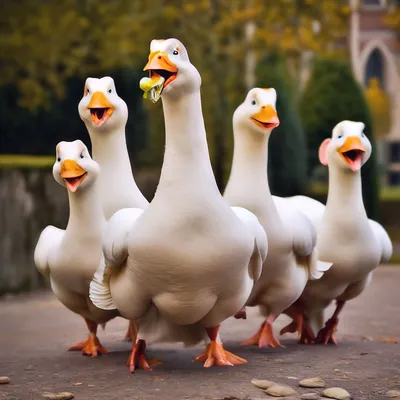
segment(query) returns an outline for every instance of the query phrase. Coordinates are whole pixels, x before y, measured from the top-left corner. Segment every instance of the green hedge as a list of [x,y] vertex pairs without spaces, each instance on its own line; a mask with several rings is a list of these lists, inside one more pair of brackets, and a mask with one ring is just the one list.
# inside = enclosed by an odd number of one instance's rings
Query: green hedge
[[365,123],[365,133],[371,142],[373,150],[370,159],[362,168],[363,190],[364,203],[369,217],[375,219],[379,219],[379,192],[375,142],[373,132],[372,118],[361,87],[355,81],[349,64],[343,61],[328,59],[320,59],[315,62],[311,76],[300,100],[300,114],[307,137],[309,152],[309,172],[313,171],[318,164],[318,147],[324,139],[331,136],[333,127],[342,120],[360,121]]
[[280,121],[280,125],[272,131],[268,152],[269,156],[268,167],[269,182],[272,193],[281,196],[291,196],[304,193],[306,189],[307,177],[306,144],[302,127],[292,99],[288,76],[283,58],[277,53],[272,53],[262,60],[257,67],[257,86],[264,88],[274,87],[277,92],[277,110]]

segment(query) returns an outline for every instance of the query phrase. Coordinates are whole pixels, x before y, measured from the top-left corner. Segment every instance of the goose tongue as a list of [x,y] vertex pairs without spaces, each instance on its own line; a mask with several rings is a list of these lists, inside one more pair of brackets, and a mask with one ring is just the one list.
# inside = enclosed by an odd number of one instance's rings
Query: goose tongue
[[155,103],[158,101],[161,95],[165,79],[161,76],[154,72],[151,77],[145,77],[140,80],[140,87],[144,92],[143,98],[147,98],[149,97],[152,102]]
[[362,161],[362,155],[363,151],[359,150],[355,149],[357,150],[352,150],[342,153],[344,157],[349,165],[352,171],[356,172],[356,171],[360,170]]

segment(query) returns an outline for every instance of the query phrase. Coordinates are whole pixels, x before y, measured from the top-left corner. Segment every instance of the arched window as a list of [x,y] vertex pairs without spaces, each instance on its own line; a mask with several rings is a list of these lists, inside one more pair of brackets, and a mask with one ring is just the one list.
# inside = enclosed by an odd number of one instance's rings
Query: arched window
[[365,74],[365,78],[364,82],[367,87],[371,78],[376,77],[379,81],[381,87],[385,89],[384,74],[384,70],[383,57],[381,51],[378,49],[374,49],[370,54],[367,61]]

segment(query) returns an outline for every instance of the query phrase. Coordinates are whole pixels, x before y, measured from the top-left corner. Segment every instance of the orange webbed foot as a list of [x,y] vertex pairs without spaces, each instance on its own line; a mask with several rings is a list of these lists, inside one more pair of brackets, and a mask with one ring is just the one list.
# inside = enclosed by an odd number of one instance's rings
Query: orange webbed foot
[[267,322],[264,322],[258,331],[254,336],[247,340],[241,343],[242,346],[257,345],[259,348],[270,347],[274,348],[279,347],[284,347],[275,336],[271,324]]
[[192,362],[204,362],[204,367],[207,368],[214,366],[230,366],[246,364],[247,360],[244,359],[229,352],[224,349],[222,343],[218,343],[215,341],[211,341],[208,345],[205,351],[195,358]]
[[82,351],[83,355],[87,355],[89,356],[96,357],[100,354],[108,354],[108,350],[104,347],[102,345],[99,340],[95,334],[91,333],[88,338],[87,341],[77,343],[77,344],[69,348],[68,351]]
[[327,322],[326,321],[325,327],[320,330],[317,335],[316,342],[318,344],[322,344],[327,345],[325,344],[331,343],[337,345],[337,341],[334,335],[337,329],[338,322],[338,318],[331,317]]
[[136,369],[143,369],[147,371],[151,371],[152,370],[151,366],[154,366],[162,364],[162,362],[157,360],[147,360],[145,356],[146,343],[143,339],[139,339],[135,344],[129,357],[126,364],[129,368],[131,373],[134,373]]

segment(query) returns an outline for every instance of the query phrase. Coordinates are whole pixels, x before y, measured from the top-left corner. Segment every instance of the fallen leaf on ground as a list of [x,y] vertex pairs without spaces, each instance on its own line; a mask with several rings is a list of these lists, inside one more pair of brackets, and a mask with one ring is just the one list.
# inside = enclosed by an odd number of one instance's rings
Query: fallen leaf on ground
[[68,392],[52,393],[47,392],[42,394],[42,397],[46,398],[50,400],[71,400],[75,398],[74,394]]
[[380,338],[379,341],[387,343],[392,343],[397,344],[399,343],[399,339],[398,338],[390,337],[382,337],[384,338]]

